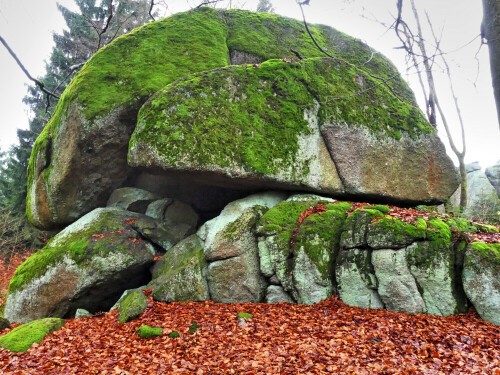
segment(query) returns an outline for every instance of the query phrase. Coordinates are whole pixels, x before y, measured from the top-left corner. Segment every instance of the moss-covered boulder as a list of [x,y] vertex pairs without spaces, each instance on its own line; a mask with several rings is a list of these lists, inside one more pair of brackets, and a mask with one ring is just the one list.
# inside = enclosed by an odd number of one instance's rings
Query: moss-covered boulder
[[[65,90],[51,119],[35,143],[28,169],[27,215],[31,223],[40,228],[57,228],[69,224],[96,207],[104,205],[112,191],[126,180],[133,181],[138,171],[129,167],[127,153],[132,166],[157,173],[172,174],[182,180],[191,179],[197,183],[249,189],[271,186],[341,194],[378,195],[388,199],[408,201],[441,201],[453,179],[446,170],[449,164],[433,129],[415,107],[413,95],[390,62],[359,41],[326,26],[309,26],[316,40],[342,61],[321,59],[322,54],[312,41],[301,22],[276,15],[235,10],[220,11],[210,8],[201,8],[151,23],[117,39],[96,53],[79,72]],[[337,155],[334,130],[339,124],[361,135],[362,141],[344,139],[344,143],[366,145],[360,168],[365,182],[352,181],[352,171],[346,172],[344,160]],[[414,168],[401,174],[400,182],[393,187],[394,174],[390,166],[395,158],[400,172],[400,159],[411,165],[420,165],[423,172],[414,181]],[[390,85],[402,101],[398,100],[389,89],[367,73],[390,79]],[[375,139],[390,139],[389,152],[369,143]],[[403,195],[398,187],[406,180],[412,185],[411,194]],[[306,59],[295,63],[290,48],[297,50]],[[368,160],[379,152],[375,173],[369,174],[374,162]],[[136,120],[140,107],[155,93],[142,110],[137,124]],[[379,190],[388,184],[388,194]],[[351,95],[364,90],[366,95]]]
[[[352,204],[346,203],[331,203],[319,196],[310,195],[308,196],[293,196],[268,211],[260,220],[257,226],[257,232],[260,236],[259,241],[259,251],[261,272],[273,284],[277,284],[288,294],[281,297],[282,291],[276,288],[270,288],[270,298],[274,300],[274,295],[278,296],[277,302],[281,300],[286,301],[288,295],[298,302],[310,304],[318,302],[328,297],[335,289],[334,269],[339,247],[340,237],[347,211]],[[322,213],[309,215],[298,225],[300,214],[321,203],[325,203],[325,209]]]
[[496,189],[497,196],[500,200],[500,160],[498,160],[495,164],[485,169],[485,173],[492,186]]
[[[58,317],[73,317],[77,308],[83,308],[91,312],[108,310],[120,296],[124,290],[138,287],[148,282],[150,276],[147,270],[153,262],[155,251],[152,245],[143,239],[130,225],[142,215],[114,208],[101,208],[93,211],[71,225],[54,237],[44,248],[33,255],[18,268],[10,282],[5,310],[5,317],[14,322],[25,322],[49,316]],[[144,216],[143,219],[155,220]]]
[[119,314],[117,318],[120,323],[125,323],[137,318],[147,309],[148,304],[148,300],[142,289],[138,288],[140,289],[129,290],[123,298],[119,301],[117,309]]
[[492,243],[474,242],[469,244],[466,250],[462,278],[463,286],[466,294],[474,306],[479,315],[486,321],[500,325],[500,243]]
[[146,287],[154,290],[152,295],[155,300],[167,302],[180,301],[203,301],[209,298],[208,289],[206,278],[206,263],[204,258],[203,243],[197,235],[191,235],[170,249],[162,258],[157,261],[152,269],[152,280]]
[[19,326],[3,336],[0,337],[0,347],[4,348],[12,352],[25,352],[35,343],[39,343],[48,335],[64,326],[65,322],[63,319],[55,318],[46,318],[33,321],[29,323]]
[[367,235],[369,227],[373,220],[384,216],[385,213],[373,207],[368,206],[355,209],[352,213],[350,213],[344,225],[344,229],[341,236],[340,246],[345,249],[358,248],[367,246]]

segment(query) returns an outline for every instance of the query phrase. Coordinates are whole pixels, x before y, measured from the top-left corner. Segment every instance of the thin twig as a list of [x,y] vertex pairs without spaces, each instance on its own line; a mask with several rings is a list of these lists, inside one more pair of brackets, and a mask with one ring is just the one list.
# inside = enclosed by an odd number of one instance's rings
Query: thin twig
[[292,48],[290,48],[290,51],[296,55],[299,60],[302,60],[303,58],[298,51],[297,51]]
[[204,1],[194,8],[194,9],[198,9],[199,8],[206,5],[210,5],[215,4],[223,0],[210,0],[208,1]]
[[49,114],[48,109],[50,106],[50,97],[55,97],[53,98],[59,99],[60,97],[52,92],[46,89],[44,83],[38,80],[31,76],[31,75],[5,40],[1,35],[0,37],[0,41],[5,47],[21,69],[29,79],[35,83],[46,95],[47,104],[46,107],[46,112]]
[[98,44],[97,48],[98,50],[101,46],[102,37],[103,35],[107,30],[110,24],[111,20],[113,16],[113,0],[109,0],[109,14],[105,24],[101,31],[98,34]]
[[152,14],[153,9],[154,5],[155,5],[154,0],[151,0],[149,11],[148,13],[152,20],[155,21],[155,19],[153,15]]

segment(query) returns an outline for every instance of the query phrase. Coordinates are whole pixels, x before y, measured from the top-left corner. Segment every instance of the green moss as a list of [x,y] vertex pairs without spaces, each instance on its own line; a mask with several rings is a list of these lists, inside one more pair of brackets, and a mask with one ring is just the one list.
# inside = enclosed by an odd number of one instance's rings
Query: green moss
[[376,205],[369,208],[377,210],[379,211],[386,215],[392,210],[387,206],[383,205]]
[[[437,260],[442,258],[451,256],[453,251],[452,246],[452,239],[450,227],[442,220],[438,218],[428,220],[428,227],[425,233],[425,242],[418,243],[418,244],[413,252],[407,254],[407,259],[410,264],[422,269],[430,269],[435,266]],[[453,272],[453,262],[450,262],[450,272]]]
[[159,336],[163,334],[163,328],[159,327],[151,327],[147,325],[144,325],[136,329],[136,333],[142,338],[148,339],[150,338]]
[[238,313],[237,317],[241,319],[253,319],[253,315],[249,313]]
[[343,231],[341,235],[341,247],[348,248],[361,247],[366,246],[366,234],[368,229],[368,225],[375,219],[385,215],[380,211],[371,207],[356,208],[353,212],[352,211],[345,221]]
[[314,214],[307,217],[301,225],[297,233],[295,247],[296,251],[304,251],[320,273],[324,280],[330,280],[334,272],[333,268],[339,249],[339,244],[344,222],[346,218],[345,211],[341,205],[331,205],[335,207],[321,214]]
[[417,240],[421,240],[425,238],[425,233],[427,228],[427,224],[423,218],[416,219],[414,223],[407,223],[397,218],[389,216],[385,216],[370,224],[369,225],[367,242],[372,248],[384,248],[388,247],[393,248],[399,248],[408,245]]
[[476,242],[472,242],[469,246],[476,254],[480,254],[483,259],[487,261],[495,264],[500,265],[500,243],[490,243]]
[[[83,265],[91,260],[96,256],[104,257],[112,253],[120,253],[127,254],[130,250],[123,244],[128,244],[128,239],[136,237],[136,232],[128,228],[124,229],[124,225],[116,216],[113,212],[106,212],[84,229],[66,236],[61,240],[56,236],[42,249],[31,256],[17,268],[10,282],[8,292],[12,293],[16,291],[33,280],[43,276],[50,267],[62,262],[66,256],[78,265]],[[116,231],[122,231],[120,234]]]
[[455,217],[450,217],[445,219],[446,224],[452,229],[455,230],[462,232],[476,233],[477,232],[477,228],[467,219]]
[[198,325],[196,322],[192,321],[190,326],[189,327],[189,332],[193,334],[194,333],[200,328],[201,328],[201,325]]
[[486,233],[490,234],[499,233],[500,230],[496,227],[497,226],[487,224],[479,223],[473,223],[474,227],[477,228],[477,232],[482,233]]
[[118,320],[121,324],[122,323],[128,322],[140,316],[146,309],[148,305],[148,301],[142,290],[139,289],[128,292],[124,299],[119,303],[118,310],[119,313]]
[[235,241],[241,238],[244,233],[248,233],[249,230],[253,229],[258,221],[267,210],[267,208],[263,206],[258,205],[249,208],[245,210],[241,216],[236,220],[228,224],[223,230],[223,235],[226,240]]
[[[192,75],[168,85],[143,106],[139,114],[137,127],[130,141],[130,151],[137,147],[151,149],[161,165],[176,168],[190,167],[204,169],[213,165],[227,169],[230,175],[232,169],[244,167],[245,171],[261,174],[276,174],[286,172],[291,178],[299,180],[309,173],[309,160],[301,160],[299,153],[299,136],[311,134],[304,116],[304,111],[315,107],[316,103],[322,103],[319,115],[322,122],[343,123],[354,126],[366,127],[378,137],[392,136],[394,128],[403,131],[415,137],[424,132],[435,132],[418,109],[412,117],[407,104],[399,102],[388,89],[380,85],[370,93],[324,104],[325,98],[348,95],[359,88],[349,77],[356,71],[353,66],[328,59],[316,58],[294,63],[271,60],[261,64],[257,70],[248,65],[230,67]],[[140,161],[137,151],[128,156],[132,165],[151,164],[150,155],[142,155],[145,159]],[[372,77],[364,76],[363,80],[375,85]]]
[[169,336],[167,337],[172,338],[179,338],[180,336],[180,335],[177,331],[173,331],[167,335]]
[[265,213],[258,222],[256,232],[261,235],[265,235],[268,233],[263,229],[271,225],[276,229],[281,228],[281,232],[275,232],[275,243],[278,249],[282,250],[284,253],[288,253],[290,249],[290,241],[292,233],[302,212],[307,210],[309,207],[314,206],[321,202],[317,200],[310,200],[312,201],[296,202],[283,201]]
[[44,319],[36,320],[26,324],[21,325],[0,338],[0,346],[12,352],[26,352],[35,342],[39,343],[49,334],[61,328],[65,323],[64,319],[54,318],[46,318]]

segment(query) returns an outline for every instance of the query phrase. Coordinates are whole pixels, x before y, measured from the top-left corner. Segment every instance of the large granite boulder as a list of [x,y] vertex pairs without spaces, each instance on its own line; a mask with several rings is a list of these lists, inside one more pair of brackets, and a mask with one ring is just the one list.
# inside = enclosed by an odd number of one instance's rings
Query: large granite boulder
[[99,208],[86,215],[55,236],[44,248],[33,255],[18,268],[10,282],[4,316],[13,322],[25,322],[46,317],[73,317],[78,308],[83,308],[93,313],[108,310],[126,289],[136,288],[148,282],[150,277],[148,269],[152,264],[155,253],[153,245],[143,239],[131,224],[141,215],[115,208]]
[[[368,46],[329,27],[310,25],[317,40],[339,59],[324,59],[300,22],[275,15],[233,10],[220,11],[210,8],[200,8],[145,25],[114,41],[94,55],[71,82],[61,98],[53,116],[35,143],[28,169],[27,215],[31,223],[40,228],[61,228],[95,208],[104,205],[113,191],[124,184],[144,187],[144,173],[166,177],[173,185],[171,198],[183,200],[187,187],[194,191],[211,191],[205,187],[216,186],[234,193],[234,189],[254,190],[276,188],[365,197],[394,202],[439,202],[445,200],[457,186],[456,173],[433,129],[415,107],[413,95],[390,62],[379,54],[373,55]],[[294,62],[290,47],[298,50],[306,59]],[[371,75],[391,79],[392,91]],[[353,150],[352,144],[362,145],[361,150]],[[351,95],[362,90],[364,95]]]

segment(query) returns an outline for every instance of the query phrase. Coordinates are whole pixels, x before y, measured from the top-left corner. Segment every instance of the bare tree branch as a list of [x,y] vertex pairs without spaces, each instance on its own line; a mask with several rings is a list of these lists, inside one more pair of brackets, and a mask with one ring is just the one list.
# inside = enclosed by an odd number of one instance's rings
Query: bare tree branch
[[113,16],[113,0],[109,0],[109,13],[108,17],[104,26],[98,34],[98,43],[97,48],[98,50],[101,46],[102,38],[103,35],[107,30],[110,24],[111,20]]
[[197,9],[201,7],[206,5],[210,5],[215,4],[223,0],[206,0],[208,1],[204,1],[194,8],[195,9]]
[[152,14],[153,9],[154,5],[155,5],[154,0],[151,0],[149,11],[148,13],[152,20],[155,21],[155,19],[153,15]]
[[48,110],[50,106],[50,97],[55,97],[53,98],[59,99],[60,97],[52,92],[47,90],[44,83],[38,80],[31,76],[31,75],[5,40],[1,35],[0,37],[0,41],[5,47],[21,69],[29,79],[35,83],[46,95],[46,102],[47,100],[46,108],[46,112],[49,113]]

